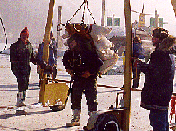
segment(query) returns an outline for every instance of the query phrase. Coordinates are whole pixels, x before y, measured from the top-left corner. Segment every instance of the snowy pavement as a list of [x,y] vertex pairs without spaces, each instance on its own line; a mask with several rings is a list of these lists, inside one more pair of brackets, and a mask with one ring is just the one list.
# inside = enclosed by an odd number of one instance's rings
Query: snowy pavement
[[[27,115],[16,116],[14,109],[8,109],[2,107],[12,107],[16,105],[17,84],[15,76],[11,72],[10,68],[9,55],[0,54],[0,101],[0,130],[33,130],[38,131],[47,130],[72,131],[79,130],[83,130],[83,126],[87,124],[88,115],[87,114],[87,108],[85,96],[83,94],[82,103],[81,122],[81,126],[68,128],[65,126],[66,122],[70,122],[71,118],[71,107],[70,96],[65,109],[61,111],[56,112],[52,112],[49,107],[44,107],[31,104],[37,103],[39,99],[38,75],[36,72],[37,68],[35,65],[31,64],[32,69],[31,72],[29,89],[27,92],[26,104],[31,105],[27,110]],[[149,125],[149,121],[148,117],[149,111],[145,110],[140,107],[140,91],[132,91],[131,114],[131,118],[130,131],[147,131],[152,130],[151,126]],[[98,87],[98,109],[101,110],[108,109],[111,105],[115,106],[116,96],[117,92],[121,89],[117,88],[108,88]],[[98,78],[98,84],[105,84],[117,87],[122,87],[123,83],[123,77],[122,73],[121,75],[103,75],[102,78]],[[61,58],[58,58],[58,74],[57,79],[63,79],[70,80],[70,76],[66,73],[63,66],[62,67]],[[144,82],[144,74],[141,74],[140,87],[142,89]]]

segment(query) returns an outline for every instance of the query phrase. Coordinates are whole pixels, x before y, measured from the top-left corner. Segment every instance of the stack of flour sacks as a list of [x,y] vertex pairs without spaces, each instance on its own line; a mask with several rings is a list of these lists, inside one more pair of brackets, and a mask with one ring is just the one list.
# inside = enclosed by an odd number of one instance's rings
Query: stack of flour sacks
[[[113,43],[109,41],[106,37],[106,35],[108,35],[111,31],[111,29],[107,27],[99,26],[95,24],[90,24],[92,25],[87,25],[89,26],[88,29],[90,29],[89,33],[93,39],[95,45],[97,50],[97,52],[100,58],[104,63],[100,68],[100,74],[104,74],[113,67],[116,63],[118,59],[118,56],[115,52],[114,54],[114,50],[110,50],[113,48]],[[70,36],[67,32],[61,37],[65,39],[70,37]],[[67,45],[66,42],[65,45]]]

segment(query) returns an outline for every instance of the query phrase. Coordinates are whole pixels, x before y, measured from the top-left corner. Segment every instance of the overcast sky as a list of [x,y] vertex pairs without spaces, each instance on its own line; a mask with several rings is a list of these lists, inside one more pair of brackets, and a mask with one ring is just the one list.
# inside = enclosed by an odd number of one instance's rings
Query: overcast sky
[[[9,39],[9,42],[15,42],[19,36],[22,29],[26,26],[28,27],[30,34],[30,41],[34,43],[34,42],[38,42],[42,41],[44,33],[45,26],[48,13],[49,4],[49,0],[0,0],[0,14],[3,19]],[[142,11],[143,4],[144,2],[144,13],[151,14],[150,16],[146,16],[146,26],[149,26],[150,21],[150,17],[154,17],[155,9],[159,10],[158,11],[159,17],[164,18],[164,22],[168,22],[168,24],[163,27],[169,30],[170,34],[176,36],[176,23],[175,16],[172,5],[170,0],[131,0],[131,9],[140,12]],[[53,20],[54,28],[54,35],[56,38],[57,12],[58,6],[62,6],[62,23],[64,23],[72,17],[75,12],[80,6],[84,0],[55,0],[54,16]],[[124,26],[124,0],[106,0],[106,16],[113,16],[113,13],[117,17],[121,18],[120,22],[122,27]],[[100,25],[101,17],[102,0],[88,0],[89,4],[89,8],[93,15],[97,24]],[[80,10],[78,14],[71,22],[81,22],[81,17],[82,13]],[[139,19],[139,14],[132,12],[132,22]],[[87,12],[86,18],[89,23],[94,23],[90,17]]]

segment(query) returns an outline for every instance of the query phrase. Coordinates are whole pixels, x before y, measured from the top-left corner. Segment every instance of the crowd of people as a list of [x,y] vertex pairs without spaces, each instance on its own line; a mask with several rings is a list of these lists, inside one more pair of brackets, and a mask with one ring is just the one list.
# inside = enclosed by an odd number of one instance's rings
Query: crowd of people
[[[142,48],[142,44],[139,37],[134,37],[133,42],[132,66],[133,78],[133,84],[132,88],[138,88],[139,86],[140,73],[143,72],[145,75],[145,83],[141,93],[141,107],[151,111],[149,117],[151,126],[153,126],[153,131],[169,131],[168,114],[168,108],[171,97],[173,90],[173,83],[175,68],[175,61],[173,55],[173,48],[172,48],[175,43],[175,38],[169,35],[168,31],[162,28],[157,28],[153,30],[152,43],[156,47],[154,51],[150,56],[149,63],[143,62],[139,59],[145,58],[144,52]],[[80,34],[74,34],[67,40],[68,48],[63,57],[63,67],[64,65],[66,70],[70,75],[73,83],[71,89],[71,101],[72,103],[71,108],[73,111],[73,117],[70,123],[67,123],[66,126],[79,126],[80,124],[81,103],[82,93],[85,93],[87,101],[88,109],[88,114],[91,115],[93,111],[97,111],[97,76],[100,68],[103,64],[103,62],[98,56],[95,50],[92,50],[88,47],[93,40],[85,38]],[[28,88],[30,72],[31,68],[30,66],[30,62],[38,66],[39,70],[43,69],[45,75],[46,73],[49,78],[52,73],[52,79],[55,79],[57,74],[57,43],[56,43],[52,33],[50,34],[51,41],[49,44],[49,58],[47,63],[43,59],[43,55],[44,41],[39,46],[38,53],[36,57],[34,55],[32,46],[28,39],[29,37],[29,32],[26,26],[20,33],[20,37],[17,42],[13,43],[10,48],[10,55],[11,69],[14,75],[16,76],[18,84],[17,103],[17,107],[25,106],[26,91]],[[39,75],[41,74],[40,70]]]

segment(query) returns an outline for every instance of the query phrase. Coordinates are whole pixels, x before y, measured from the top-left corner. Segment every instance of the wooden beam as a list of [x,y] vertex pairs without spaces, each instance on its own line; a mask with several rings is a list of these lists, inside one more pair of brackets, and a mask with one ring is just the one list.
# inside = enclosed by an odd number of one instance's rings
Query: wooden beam
[[125,60],[124,77],[124,106],[126,110],[125,111],[125,120],[124,129],[125,131],[129,131],[130,120],[131,104],[131,64],[132,66],[131,62],[132,46],[132,35],[131,18],[131,11],[130,0],[124,0],[124,7],[125,19],[126,35],[126,40],[127,44],[125,48]]

